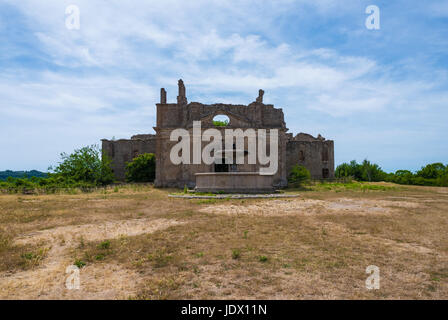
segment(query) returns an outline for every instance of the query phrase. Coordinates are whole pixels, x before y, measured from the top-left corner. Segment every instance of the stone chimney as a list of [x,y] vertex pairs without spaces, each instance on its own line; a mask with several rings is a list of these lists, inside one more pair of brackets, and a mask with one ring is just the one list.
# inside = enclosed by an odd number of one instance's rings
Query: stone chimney
[[259,91],[259,95],[256,99],[256,102],[259,103],[263,103],[263,98],[264,92],[261,88]]
[[160,103],[162,104],[166,104],[167,102],[167,94],[165,89],[163,88],[161,88],[160,93]]
[[177,97],[177,101],[178,105],[185,105],[189,102],[187,102],[186,94],[186,90],[182,79],[181,78],[178,82],[178,86],[179,92]]

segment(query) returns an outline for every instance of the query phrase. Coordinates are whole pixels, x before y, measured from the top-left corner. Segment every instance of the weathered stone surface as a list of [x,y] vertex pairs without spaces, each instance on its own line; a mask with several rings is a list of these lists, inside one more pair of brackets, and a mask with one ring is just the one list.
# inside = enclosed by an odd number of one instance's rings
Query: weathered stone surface
[[114,172],[115,178],[119,181],[125,181],[125,169],[126,163],[132,161],[132,159],[141,154],[148,153],[155,153],[156,137],[152,134],[146,134],[144,135],[136,135],[131,138],[133,139],[108,140],[104,139],[102,141],[102,150],[103,154],[109,157],[112,161],[111,167]]
[[300,133],[293,138],[291,134],[287,142],[286,155],[287,163],[286,165],[288,173],[295,164],[306,166],[305,167],[310,171],[312,179],[319,179],[334,178],[334,142],[331,140],[327,140],[319,135],[317,139],[308,134]]
[[160,103],[162,104],[166,104],[167,100],[166,91],[164,88],[161,88],[161,98]]
[[261,199],[280,198],[295,198],[301,196],[298,194],[286,194],[272,193],[270,194],[227,194],[205,195],[193,195],[189,194],[181,195],[173,194],[168,197],[178,198],[193,199],[256,199],[263,198]]
[[195,191],[202,192],[217,192],[240,193],[270,193],[274,191],[273,184],[273,175],[261,175],[256,172],[208,172],[206,173],[196,173],[196,182]]
[[[278,170],[273,179],[273,187],[282,187],[287,185],[287,177],[290,170],[295,164],[303,165],[310,170],[313,179],[334,178],[334,144],[332,140],[327,140],[320,135],[316,138],[308,134],[301,133],[293,137],[286,127],[282,109],[276,108],[272,105],[263,103],[264,91],[260,89],[259,94],[255,101],[247,105],[238,105],[217,103],[208,105],[196,102],[187,102],[186,91],[183,81],[179,80],[178,84],[179,92],[177,98],[177,103],[167,103],[166,92],[162,87],[160,103],[156,104],[157,114],[156,126],[154,128],[156,134],[144,134],[136,135],[129,139],[121,139],[116,141],[102,140],[103,152],[112,159],[112,166],[117,180],[125,180],[125,163],[143,153],[156,153],[156,186],[167,187],[182,187],[186,185],[190,188],[195,187],[196,179],[195,174],[202,172],[214,172],[214,165],[198,164],[186,164],[176,165],[172,164],[169,157],[171,148],[178,142],[169,141],[172,129],[183,128],[192,133],[193,121],[201,121],[202,131],[212,127],[221,131],[223,138],[225,129],[277,129],[279,133],[279,159]],[[236,165],[236,172],[257,172],[260,167],[260,163]],[[213,118],[217,115],[225,115],[229,117],[230,121],[227,127],[214,127]],[[203,142],[202,147],[209,143]]]
[[[177,99],[177,104],[180,105],[185,105],[187,104],[186,91],[184,84],[181,78],[178,82],[178,89],[179,91]],[[165,102],[166,104],[166,100],[165,98]]]
[[256,102],[259,103],[263,103],[263,98],[264,92],[261,88],[259,91],[259,95],[256,99]]

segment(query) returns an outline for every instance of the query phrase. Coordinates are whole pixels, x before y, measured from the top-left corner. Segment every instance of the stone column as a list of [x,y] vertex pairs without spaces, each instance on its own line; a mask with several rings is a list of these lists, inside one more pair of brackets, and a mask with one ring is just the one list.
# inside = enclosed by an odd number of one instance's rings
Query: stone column
[[167,102],[167,94],[165,89],[163,88],[161,88],[160,93],[160,103],[162,104],[166,104]]
[[186,91],[182,78],[178,81],[178,85],[179,93],[177,97],[177,101],[178,105],[185,105],[187,104]]

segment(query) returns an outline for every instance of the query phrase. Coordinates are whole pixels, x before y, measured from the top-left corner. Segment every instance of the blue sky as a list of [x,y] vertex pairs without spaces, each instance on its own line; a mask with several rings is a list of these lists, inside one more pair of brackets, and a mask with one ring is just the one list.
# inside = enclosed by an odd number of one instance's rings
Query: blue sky
[[[254,100],[260,88],[265,90],[264,100],[284,110],[287,126],[292,133],[305,132],[335,140],[335,163],[367,158],[388,171],[403,169],[415,170],[430,162],[448,162],[447,138],[448,134],[448,1],[362,1],[311,0],[241,1],[185,0],[175,1],[130,1],[62,0],[34,1],[0,0],[0,170],[46,169],[57,163],[61,152],[70,152],[79,147],[100,142],[102,138],[126,138],[139,133],[152,133],[155,122],[155,103],[159,101],[159,88],[166,87],[169,101],[174,102],[177,94],[177,79],[182,78],[186,84],[188,100],[206,103],[224,102],[248,104]],[[369,30],[365,27],[366,7],[373,4],[380,8],[380,30]],[[80,8],[80,30],[67,30],[65,8],[72,3]]]

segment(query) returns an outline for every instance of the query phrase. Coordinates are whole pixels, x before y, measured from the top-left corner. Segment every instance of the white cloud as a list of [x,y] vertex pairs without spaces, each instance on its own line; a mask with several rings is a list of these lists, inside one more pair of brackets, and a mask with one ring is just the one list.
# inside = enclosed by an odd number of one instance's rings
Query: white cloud
[[[131,73],[146,68],[155,73],[150,85],[158,86],[158,80],[174,83],[181,74],[189,85],[201,86],[204,91],[219,90],[236,91],[246,95],[261,87],[268,90],[289,89],[293,94],[302,93],[311,108],[337,116],[358,112],[377,111],[393,103],[400,91],[400,101],[414,100],[415,91],[422,92],[434,84],[405,80],[395,81],[388,79],[387,70],[381,68],[376,61],[362,57],[342,55],[330,48],[313,48],[309,49],[283,42],[276,44],[268,41],[258,34],[227,33],[222,26],[225,22],[229,23],[229,12],[239,18],[232,22],[239,24],[246,20],[253,24],[262,24],[272,20],[276,14],[298,6],[305,8],[312,6],[321,14],[328,14],[337,5],[336,1],[327,0],[311,2],[278,1],[275,5],[263,3],[263,7],[252,1],[227,3],[206,0],[193,2],[177,1],[142,3],[129,5],[121,1],[103,3],[88,1],[77,1],[81,11],[81,27],[79,31],[66,29],[64,22],[64,8],[70,1],[49,1],[44,3],[33,1],[14,2],[30,20],[30,25],[36,24],[36,37],[56,64],[69,67],[97,67],[109,69],[117,78],[124,72]],[[115,103],[111,98],[98,102],[97,92],[89,90],[82,95],[89,99],[83,105],[99,108],[104,101]],[[90,87],[96,86],[95,81],[100,79],[77,80]],[[45,99],[40,101],[50,105],[56,102]],[[62,100],[68,101],[70,97],[68,93]],[[61,95],[57,94],[53,99],[57,102]],[[262,14],[258,18],[253,12]]]
[[[0,115],[16,126],[23,120],[37,132],[42,123],[62,140],[77,133],[84,138],[125,137],[137,132],[149,132],[154,124],[154,103],[158,101],[158,90],[161,86],[174,88],[178,78],[183,77],[188,91],[198,92],[194,100],[213,102],[232,102],[247,103],[254,100],[260,87],[266,90],[265,101],[274,100],[287,112],[295,116],[287,122],[295,123],[300,116],[296,109],[312,111],[320,115],[331,115],[336,120],[355,115],[372,113],[417,112],[438,108],[448,101],[447,95],[437,89],[441,80],[446,81],[446,72],[439,70],[430,77],[394,77],[394,66],[386,66],[371,57],[344,54],[328,47],[308,47],[282,34],[276,34],[276,27],[283,15],[295,10],[304,15],[311,9],[324,18],[343,15],[352,10],[351,4],[342,6],[336,1],[242,1],[230,2],[202,0],[198,1],[162,1],[140,2],[109,1],[105,2],[81,0],[75,1],[81,12],[81,30],[69,30],[65,29],[65,9],[72,1],[53,0],[49,1],[7,1],[17,7],[27,19],[26,27],[31,31],[39,45],[39,58],[58,68],[47,70],[7,69],[0,77],[0,97],[5,108],[0,109]],[[222,92],[235,92],[232,98],[221,96]],[[176,93],[168,90],[172,100]],[[417,64],[412,74],[416,74],[419,68]],[[405,63],[412,66],[412,58]],[[361,10],[360,21],[365,16]]]

